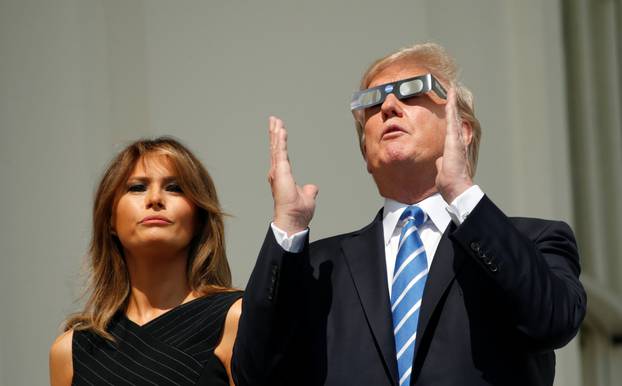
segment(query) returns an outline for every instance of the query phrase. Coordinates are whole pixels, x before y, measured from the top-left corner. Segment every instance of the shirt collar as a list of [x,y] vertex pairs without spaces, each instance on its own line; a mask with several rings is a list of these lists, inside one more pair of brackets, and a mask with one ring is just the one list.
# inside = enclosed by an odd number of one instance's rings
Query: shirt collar
[[[433,224],[440,232],[444,232],[451,219],[446,209],[448,205],[443,199],[439,192],[415,204],[417,205],[426,213]],[[383,229],[385,246],[388,245],[402,213],[409,204],[405,204],[385,197],[385,202],[383,212]]]

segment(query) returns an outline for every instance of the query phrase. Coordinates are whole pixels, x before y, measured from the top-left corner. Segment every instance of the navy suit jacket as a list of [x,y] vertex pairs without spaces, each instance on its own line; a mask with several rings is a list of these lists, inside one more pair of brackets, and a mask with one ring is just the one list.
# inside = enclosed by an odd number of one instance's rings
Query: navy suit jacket
[[[561,347],[574,337],[585,315],[586,295],[579,280],[580,266],[575,240],[571,230],[565,223],[525,218],[507,218],[485,195],[462,225],[457,227],[452,223],[445,232],[438,247],[426,281],[418,326],[411,385],[552,385],[555,368],[554,349]],[[357,231],[307,244],[301,253],[287,253],[277,243],[269,230],[246,289],[232,363],[236,385],[398,385],[397,367],[387,282],[382,226],[381,211],[371,224]]]

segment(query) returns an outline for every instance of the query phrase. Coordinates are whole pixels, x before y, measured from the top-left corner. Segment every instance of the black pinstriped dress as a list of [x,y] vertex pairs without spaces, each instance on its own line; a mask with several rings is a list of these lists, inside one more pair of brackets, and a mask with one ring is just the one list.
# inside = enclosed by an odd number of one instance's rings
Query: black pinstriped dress
[[73,385],[212,385],[217,386],[229,384],[225,368],[214,354],[214,350],[220,339],[227,312],[232,304],[242,296],[242,292],[223,292],[192,300],[177,307],[141,326],[134,323],[122,313],[118,313],[111,322],[108,331],[116,338],[116,343],[112,343],[89,331],[74,331],[72,346],[73,352]]

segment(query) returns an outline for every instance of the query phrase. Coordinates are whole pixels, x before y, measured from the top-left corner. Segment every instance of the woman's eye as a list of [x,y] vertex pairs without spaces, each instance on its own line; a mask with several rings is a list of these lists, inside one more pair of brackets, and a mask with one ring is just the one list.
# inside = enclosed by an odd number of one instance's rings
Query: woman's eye
[[134,183],[136,184],[130,184],[128,187],[128,191],[131,192],[142,192],[146,190],[146,186],[144,184],[138,183]]
[[171,183],[166,186],[166,190],[171,192],[182,193],[183,193],[183,191],[181,187],[176,183]]

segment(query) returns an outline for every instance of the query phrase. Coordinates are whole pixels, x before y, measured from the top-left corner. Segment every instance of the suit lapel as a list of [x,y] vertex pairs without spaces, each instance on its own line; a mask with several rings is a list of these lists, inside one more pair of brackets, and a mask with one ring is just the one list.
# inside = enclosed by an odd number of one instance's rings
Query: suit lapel
[[[417,330],[417,342],[420,342],[423,338],[429,323],[430,319],[443,295],[448,287],[455,277],[456,273],[463,262],[461,258],[455,255],[453,245],[449,236],[456,228],[455,224],[451,222],[445,231],[438,245],[428,276],[425,286]],[[419,351],[420,345],[416,344],[414,356],[414,362],[417,363],[417,356]]]
[[383,241],[382,212],[381,210],[372,223],[354,236],[343,241],[342,248],[361,303],[368,323],[384,360],[384,364],[390,375],[393,384],[397,384],[397,364],[394,337],[392,329],[392,319],[390,307],[390,300],[388,296],[386,272],[385,250]]

